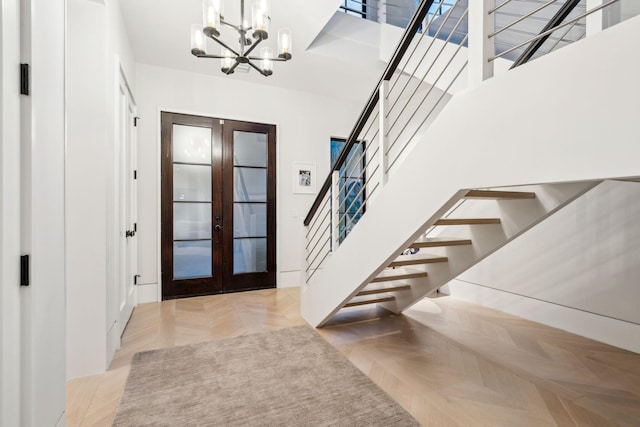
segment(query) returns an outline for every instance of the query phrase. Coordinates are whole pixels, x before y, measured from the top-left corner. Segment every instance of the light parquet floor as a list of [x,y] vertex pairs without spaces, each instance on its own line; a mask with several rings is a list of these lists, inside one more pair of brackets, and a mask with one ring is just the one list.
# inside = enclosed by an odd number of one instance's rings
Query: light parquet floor
[[[423,424],[430,426],[579,426],[640,425],[640,355],[628,352],[532,322],[446,297],[421,301],[404,315],[395,316],[376,308],[343,314],[318,332]],[[305,324],[299,313],[299,290],[291,288],[183,299],[137,306],[110,368],[105,374],[71,380],[67,387],[67,426],[110,426],[128,374],[131,357],[139,351],[187,344]]]

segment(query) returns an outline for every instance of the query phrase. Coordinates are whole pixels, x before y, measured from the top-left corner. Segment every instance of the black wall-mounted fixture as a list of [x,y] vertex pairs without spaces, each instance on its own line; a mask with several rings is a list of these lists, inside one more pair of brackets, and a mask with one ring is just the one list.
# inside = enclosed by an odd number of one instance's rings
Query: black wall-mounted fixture
[[29,269],[29,255],[22,255],[20,261],[20,285],[23,286],[29,286],[30,284]]
[[29,64],[20,64],[20,94],[23,95],[29,95],[30,90],[29,77]]

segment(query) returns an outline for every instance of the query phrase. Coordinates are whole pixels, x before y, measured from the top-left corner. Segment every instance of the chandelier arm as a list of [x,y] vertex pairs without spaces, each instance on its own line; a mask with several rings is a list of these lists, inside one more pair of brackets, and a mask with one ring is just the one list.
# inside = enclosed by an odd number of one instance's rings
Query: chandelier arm
[[256,66],[253,62],[249,61],[248,64],[257,71],[264,76],[269,76],[263,70]]
[[226,56],[209,54],[200,54],[198,55],[194,55],[199,58],[220,59],[224,59],[227,58]]
[[262,38],[258,38],[246,52],[244,52],[244,56],[248,56],[260,43],[263,39]]
[[230,27],[236,30],[237,31],[239,31],[240,27],[240,26],[235,25],[228,22],[222,19],[220,21],[222,25],[225,25]]
[[281,62],[285,62],[289,60],[290,59],[278,58],[280,57],[268,58],[256,57],[250,56],[252,57],[246,57],[250,60],[254,60],[256,61],[267,60]]
[[234,72],[234,70],[238,67],[240,63],[239,62],[235,62],[230,68],[227,72],[226,74],[230,74]]
[[234,49],[230,47],[225,43],[216,37],[212,35],[207,36],[219,44],[223,47],[227,49],[231,52],[236,56],[242,56]]

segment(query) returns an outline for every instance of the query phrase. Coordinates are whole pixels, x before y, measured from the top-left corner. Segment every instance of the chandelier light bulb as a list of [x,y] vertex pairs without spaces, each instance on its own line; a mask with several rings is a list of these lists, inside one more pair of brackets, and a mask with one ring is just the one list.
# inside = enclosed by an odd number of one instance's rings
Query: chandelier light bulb
[[268,0],[255,0],[252,6],[252,18],[253,38],[265,40],[269,37],[268,36],[270,20],[270,6]]
[[272,62],[273,54],[273,49],[269,47],[262,47],[260,51],[262,60],[262,68],[266,75],[273,75],[273,60]]
[[218,37],[220,34],[221,16],[222,0],[203,0],[203,31],[207,36],[211,36]]
[[191,25],[191,53],[196,56],[206,54],[206,43],[205,36],[203,33],[203,29],[202,25],[196,24]]
[[222,57],[223,55],[221,69],[223,73],[228,74],[232,74],[233,72],[231,69],[234,63],[233,56],[232,58],[232,53],[228,50],[224,48],[222,50]]
[[278,50],[279,54],[278,57],[282,59],[288,60],[292,58],[292,43],[291,30],[287,28],[283,28],[278,31]]

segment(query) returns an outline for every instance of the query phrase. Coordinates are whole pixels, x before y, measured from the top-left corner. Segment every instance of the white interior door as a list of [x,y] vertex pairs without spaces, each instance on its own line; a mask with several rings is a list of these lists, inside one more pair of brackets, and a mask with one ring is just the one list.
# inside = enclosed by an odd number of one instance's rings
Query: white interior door
[[122,225],[120,251],[119,306],[119,314],[118,323],[120,327],[120,334],[122,334],[136,304],[135,285],[137,270],[137,220],[136,216],[137,212],[136,202],[137,198],[135,173],[136,169],[136,147],[135,106],[125,81],[121,77],[120,90],[120,141],[121,145],[120,170],[120,224]]

